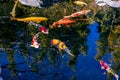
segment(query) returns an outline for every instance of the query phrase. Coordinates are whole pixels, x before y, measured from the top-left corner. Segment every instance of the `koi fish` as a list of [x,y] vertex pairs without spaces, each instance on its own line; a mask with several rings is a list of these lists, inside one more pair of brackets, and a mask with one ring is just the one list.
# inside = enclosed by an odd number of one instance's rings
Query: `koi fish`
[[39,8],[43,8],[39,5],[44,3],[43,2],[42,0],[19,0],[20,3],[24,5],[37,7]]
[[27,17],[25,18],[11,18],[11,20],[15,20],[23,22],[28,22],[33,21],[31,22],[41,23],[39,22],[49,20],[45,17]]
[[118,80],[119,77],[112,69],[107,63],[102,60],[100,60],[100,64],[102,69],[104,69],[109,73],[110,73],[115,76],[116,80]]
[[46,34],[50,33],[48,31],[48,29],[44,28],[46,27],[39,24],[35,23],[31,21],[32,22],[29,22],[30,25],[34,25],[34,26],[38,27],[38,30],[43,33]]
[[92,10],[81,10],[83,11],[76,12],[68,16],[64,16],[64,18],[69,18],[76,17],[81,15],[85,15],[91,11]]
[[61,41],[57,39],[52,39],[50,43],[51,43],[51,45],[55,46],[60,50],[65,50],[67,53],[73,57],[75,57],[75,55],[73,55],[65,44]]
[[76,22],[76,20],[63,19],[62,19],[58,21],[57,21],[52,24],[50,28],[53,28],[57,26],[57,27],[61,27],[61,25],[66,25],[68,27],[72,24]]
[[48,34],[48,30],[44,27],[46,26],[41,26],[40,28],[39,26],[39,31],[45,34]]
[[87,3],[80,1],[74,1],[74,4],[78,5],[87,6]]
[[97,4],[101,6],[100,3],[105,5],[101,5],[103,6],[106,5],[110,5],[108,6],[119,8],[120,6],[120,1],[107,0],[96,0],[96,4]]
[[39,31],[32,39],[32,43],[31,47],[38,48],[39,48],[40,44],[40,42],[39,44],[37,40],[39,36]]

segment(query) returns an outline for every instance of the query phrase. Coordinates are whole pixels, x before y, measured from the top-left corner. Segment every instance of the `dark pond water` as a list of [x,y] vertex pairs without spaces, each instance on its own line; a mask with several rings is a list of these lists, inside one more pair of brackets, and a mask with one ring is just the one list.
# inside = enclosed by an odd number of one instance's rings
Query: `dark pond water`
[[[44,59],[41,64],[37,65],[39,66],[39,75],[34,72],[30,71],[31,66],[30,66],[25,63],[24,64],[25,59],[22,55],[21,52],[16,52],[14,56],[15,62],[18,63],[22,63],[15,66],[17,69],[16,73],[18,74],[17,77],[11,77],[11,72],[10,70],[6,68],[2,68],[1,75],[1,76],[3,79],[4,80],[70,80],[74,78],[76,78],[78,80],[107,80],[107,73],[105,74],[103,74],[107,71],[101,70],[101,67],[98,61],[95,60],[95,57],[97,53],[97,49],[96,51],[97,46],[96,41],[97,41],[99,37],[99,33],[97,32],[98,26],[98,24],[96,23],[93,24],[89,25],[90,33],[88,37],[88,41],[87,43],[89,47],[88,52],[87,50],[88,54],[85,56],[84,56],[81,54],[77,57],[76,70],[72,70],[71,68],[67,66],[67,63],[69,59],[69,55],[66,54],[64,57],[62,57],[60,61],[58,61],[54,64],[50,64],[49,59],[47,58]],[[10,62],[7,59],[7,53],[3,52],[0,52],[0,66],[2,66],[7,64]],[[109,57],[112,57],[108,54],[103,57],[104,58],[102,59],[107,61]],[[33,58],[29,59],[32,60],[32,59]]]

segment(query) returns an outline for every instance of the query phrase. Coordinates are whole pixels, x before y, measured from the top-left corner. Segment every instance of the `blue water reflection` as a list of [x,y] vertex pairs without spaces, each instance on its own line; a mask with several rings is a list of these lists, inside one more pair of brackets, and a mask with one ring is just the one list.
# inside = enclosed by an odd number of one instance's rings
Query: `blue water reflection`
[[[35,73],[30,71],[30,67],[28,64],[24,63],[25,61],[25,57],[23,57],[21,52],[16,52],[14,56],[15,61],[16,63],[20,63],[23,62],[23,64],[20,64],[16,66],[18,73],[17,71],[19,77],[17,78],[13,77],[12,79],[10,76],[10,70],[3,68],[2,69],[2,76],[4,80],[17,80],[19,78],[21,80],[70,80],[73,76],[76,77],[77,80],[107,80],[107,75],[103,75],[104,71],[101,70],[101,67],[98,61],[95,60],[95,57],[97,53],[97,49],[96,51],[97,46],[96,41],[97,41],[99,37],[99,33],[97,32],[98,26],[98,24],[96,23],[89,25],[90,33],[88,37],[88,41],[87,43],[89,47],[88,52],[89,53],[85,56],[84,56],[81,54],[79,55],[77,59],[76,70],[74,71],[72,71],[70,67],[67,66],[67,63],[69,59],[69,55],[67,54],[60,60],[55,64],[50,64],[49,59],[50,58],[45,58],[42,63],[38,64],[39,68],[39,75]],[[5,65],[3,64],[7,64],[10,62],[7,59],[7,53],[0,52],[0,66]],[[24,72],[25,71],[27,72]]]

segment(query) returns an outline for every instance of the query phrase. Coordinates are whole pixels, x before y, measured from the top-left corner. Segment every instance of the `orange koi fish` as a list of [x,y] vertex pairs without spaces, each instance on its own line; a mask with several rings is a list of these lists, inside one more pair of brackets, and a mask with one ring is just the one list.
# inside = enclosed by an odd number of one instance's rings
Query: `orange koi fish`
[[92,10],[81,10],[83,11],[76,12],[68,16],[64,16],[64,18],[70,18],[77,17],[81,15],[85,15],[91,11]]
[[57,39],[52,39],[50,43],[51,43],[51,45],[55,46],[60,50],[65,50],[67,53],[73,57],[75,57],[75,55],[73,55],[65,44],[61,41]]
[[87,6],[87,3],[80,1],[74,1],[74,4],[78,5]]
[[57,21],[52,24],[50,28],[53,28],[57,26],[57,27],[61,27],[61,25],[66,25],[68,27],[72,24],[76,22],[76,20],[64,19],[60,19],[62,20]]
[[40,44],[40,42],[39,44],[37,40],[39,36],[39,31],[32,39],[32,43],[31,47],[38,48],[39,48]]
[[104,69],[109,73],[110,73],[116,77],[116,80],[118,80],[119,76],[111,69],[113,68],[110,68],[110,67],[107,63],[102,60],[100,60],[100,64],[102,69]]
[[15,20],[23,22],[28,22],[33,21],[31,22],[41,23],[39,22],[49,20],[45,17],[27,17],[25,18],[11,18],[11,20]]

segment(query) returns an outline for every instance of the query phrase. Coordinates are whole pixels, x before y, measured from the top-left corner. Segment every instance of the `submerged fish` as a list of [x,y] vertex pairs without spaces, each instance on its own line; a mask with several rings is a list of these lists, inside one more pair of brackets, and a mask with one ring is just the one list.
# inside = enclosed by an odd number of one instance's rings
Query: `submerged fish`
[[40,28],[39,26],[39,31],[45,34],[48,34],[48,29],[45,28],[45,26],[41,26]]
[[99,4],[97,5],[101,6],[110,5],[108,6],[119,8],[120,6],[120,1],[107,0],[96,0],[96,4]]
[[57,39],[52,39],[50,43],[51,43],[51,45],[55,46],[60,50],[65,50],[67,53],[73,57],[75,57],[75,55],[73,55],[65,44],[61,41]]
[[87,3],[80,1],[74,1],[74,3],[78,5],[87,6]]
[[31,47],[38,48],[39,48],[40,44],[40,42],[39,44],[37,40],[39,36],[39,31],[32,39],[32,43]]
[[61,27],[61,25],[66,25],[68,27],[72,24],[76,22],[76,20],[64,19],[60,19],[62,20],[57,21],[52,24],[50,28],[59,27]]
[[43,33],[46,34],[50,33],[48,32],[48,28],[47,30],[46,27],[36,23],[31,21],[32,22],[29,22],[30,25],[34,25],[34,26],[38,27],[38,30]]
[[40,8],[41,8],[40,4],[43,4],[43,1],[41,0],[19,0],[20,3],[24,5],[37,7]]
[[11,18],[11,20],[15,20],[23,22],[28,22],[33,21],[31,22],[41,23],[39,22],[49,20],[45,17],[27,17],[25,18]]
[[64,16],[64,18],[68,18],[77,17],[81,15],[85,15],[91,11],[92,10],[82,10],[77,12],[76,12],[68,16]]
[[111,73],[114,77],[115,75],[116,80],[120,79],[119,78],[119,77],[112,69],[111,67],[110,69],[110,67],[107,63],[102,60],[100,60],[100,64],[102,69],[104,69],[109,73]]

